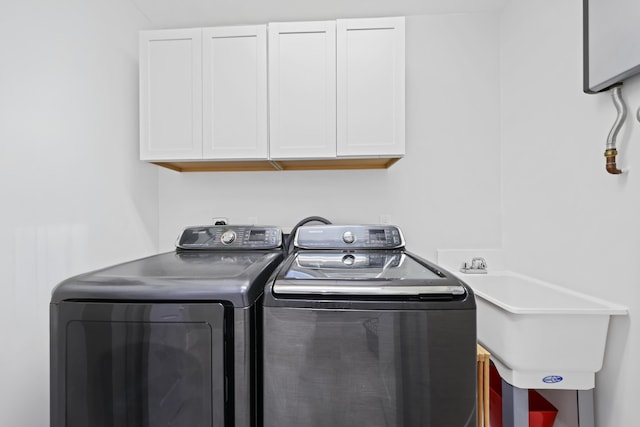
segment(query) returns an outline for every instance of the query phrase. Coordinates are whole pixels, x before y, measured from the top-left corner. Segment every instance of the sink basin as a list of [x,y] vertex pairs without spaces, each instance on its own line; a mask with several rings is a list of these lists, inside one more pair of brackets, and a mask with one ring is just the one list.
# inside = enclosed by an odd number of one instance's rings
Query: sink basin
[[509,271],[478,275],[469,275],[458,273],[458,277],[470,286],[476,294],[477,310],[478,340],[491,352],[491,356],[502,378],[512,385],[520,388],[588,390],[595,387],[595,374],[602,366],[610,315],[627,315],[627,308],[587,295]]

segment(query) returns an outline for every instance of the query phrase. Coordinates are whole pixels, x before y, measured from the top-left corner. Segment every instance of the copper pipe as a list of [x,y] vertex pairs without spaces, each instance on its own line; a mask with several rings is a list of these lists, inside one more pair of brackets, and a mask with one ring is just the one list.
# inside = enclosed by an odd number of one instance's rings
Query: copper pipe
[[608,135],[605,154],[606,160],[606,169],[609,174],[621,174],[623,171],[617,168],[616,163],[616,157],[617,153],[616,144],[616,138],[625,120],[627,112],[627,108],[621,95],[622,84],[618,84],[611,89],[612,100],[617,111],[617,117]]
[[623,171],[617,168],[616,161],[617,149],[607,149],[604,154],[606,158],[606,169],[608,173],[613,174],[621,174]]

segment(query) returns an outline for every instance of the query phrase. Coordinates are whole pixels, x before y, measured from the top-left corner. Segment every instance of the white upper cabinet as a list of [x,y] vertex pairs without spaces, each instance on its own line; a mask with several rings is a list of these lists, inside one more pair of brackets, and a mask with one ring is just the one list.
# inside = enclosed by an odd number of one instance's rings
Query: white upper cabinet
[[268,159],[267,100],[267,50],[266,25],[250,26],[207,28],[203,29],[203,159]]
[[269,24],[269,88],[270,120],[270,156],[274,159],[336,158],[336,42],[335,21],[316,22],[275,23]]
[[140,119],[141,133],[140,156],[142,160],[189,160],[268,159],[267,106],[267,52],[266,25],[196,29],[145,31],[140,33]]
[[188,29],[186,30],[166,30],[141,32],[139,40],[140,44],[140,159],[145,160],[184,159],[199,159],[202,155],[202,78],[201,55],[201,29]]
[[351,19],[337,20],[337,156],[402,156],[405,152],[405,17],[394,18]]
[[348,19],[332,21],[272,23],[265,25],[147,31],[140,32],[140,158],[178,171],[387,168],[405,154],[405,20],[401,18]]

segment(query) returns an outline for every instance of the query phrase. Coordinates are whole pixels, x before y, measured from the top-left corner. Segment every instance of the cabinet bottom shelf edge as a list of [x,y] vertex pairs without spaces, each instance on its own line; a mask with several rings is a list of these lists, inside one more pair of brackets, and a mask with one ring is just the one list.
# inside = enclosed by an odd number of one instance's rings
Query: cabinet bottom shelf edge
[[192,161],[150,161],[150,163],[179,172],[231,172],[254,171],[285,171],[308,170],[345,170],[368,169],[387,169],[397,162],[402,157],[380,157],[378,158],[346,158],[338,159],[268,160]]

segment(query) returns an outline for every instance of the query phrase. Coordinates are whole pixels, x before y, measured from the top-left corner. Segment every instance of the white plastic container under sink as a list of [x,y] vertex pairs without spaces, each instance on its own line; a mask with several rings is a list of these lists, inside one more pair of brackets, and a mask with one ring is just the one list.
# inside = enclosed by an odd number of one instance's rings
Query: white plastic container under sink
[[456,274],[473,289],[476,295],[477,309],[478,341],[488,349],[502,378],[512,385],[522,388],[587,390],[595,387],[595,373],[602,368],[610,315],[627,315],[627,308],[587,295],[513,272],[505,271],[485,274]]

